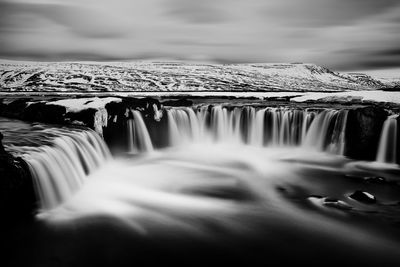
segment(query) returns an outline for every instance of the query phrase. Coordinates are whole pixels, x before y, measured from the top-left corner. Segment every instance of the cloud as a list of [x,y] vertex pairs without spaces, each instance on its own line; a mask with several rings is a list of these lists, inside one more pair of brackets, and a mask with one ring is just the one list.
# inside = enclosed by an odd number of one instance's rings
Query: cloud
[[84,0],[0,0],[0,57],[48,60],[112,60],[162,58],[170,58],[192,60],[203,60],[234,63],[247,62],[312,62],[339,70],[346,69],[375,68],[397,66],[400,61],[397,47],[400,42],[400,2],[396,0],[261,0],[243,1],[239,0]]
[[387,68],[400,67],[400,49],[396,47],[388,48],[377,48],[370,49],[349,49],[342,51],[337,51],[336,53],[337,57],[342,58],[346,58],[349,60],[345,61],[343,59],[342,68],[347,69],[378,69]]
[[268,4],[264,8],[259,10],[265,17],[269,19],[273,18],[273,21],[297,27],[322,27],[338,25],[345,25],[367,17],[374,16],[400,4],[397,0],[319,0],[306,0],[286,1],[273,0],[268,2]]
[[126,34],[121,27],[115,27],[115,22],[111,23],[107,20],[108,16],[99,10],[87,8],[82,6],[61,4],[57,3],[44,3],[0,2],[0,7],[1,25],[13,26],[17,28],[29,27],[33,25],[22,23],[17,19],[22,15],[28,15],[31,17],[38,19],[43,18],[48,20],[52,23],[62,25],[75,34],[89,38],[111,38],[122,37]]
[[165,1],[165,7],[166,11],[165,13],[173,18],[177,18],[187,23],[203,23],[207,24],[218,23],[226,21],[229,19],[226,13],[226,8],[227,2],[222,0],[205,0],[199,1],[177,0],[173,0],[169,1]]

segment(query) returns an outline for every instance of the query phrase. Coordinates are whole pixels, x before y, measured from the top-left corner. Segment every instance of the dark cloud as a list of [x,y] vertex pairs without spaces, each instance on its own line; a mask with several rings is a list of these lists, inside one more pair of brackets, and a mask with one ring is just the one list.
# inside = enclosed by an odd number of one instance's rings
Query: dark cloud
[[261,11],[263,15],[269,18],[273,17],[277,21],[284,24],[301,27],[322,27],[336,25],[345,25],[367,17],[376,15],[400,4],[398,0],[299,0],[295,1],[284,1],[276,2],[272,5],[268,5],[263,9]]
[[94,61],[98,60],[102,61],[117,60],[121,60],[125,58],[112,55],[108,55],[104,53],[99,53],[87,51],[54,51],[46,50],[45,46],[42,50],[36,49],[15,49],[11,48],[0,50],[0,57],[2,58],[9,59],[28,60],[33,58],[40,61],[65,61],[83,60]]
[[240,46],[240,44],[229,42],[218,42],[207,40],[200,40],[202,41],[196,40],[187,40],[181,39],[183,40],[168,40],[163,42],[168,45],[185,46],[191,46],[210,47],[225,47]]
[[[29,60],[33,59],[40,61],[121,61],[142,60],[146,60],[157,59],[165,57],[165,54],[160,54],[156,52],[152,52],[135,55],[128,55],[122,56],[108,55],[104,53],[98,53],[86,51],[76,52],[51,52],[43,53],[42,51],[32,50],[27,50],[23,51],[0,51],[0,57],[4,59]],[[168,58],[177,58],[172,56]]]
[[387,68],[400,67],[400,48],[394,47],[385,49],[384,48],[364,49],[356,49],[356,48],[340,50],[332,52],[332,58],[340,58],[344,59],[335,67],[342,70],[361,69],[382,69]]
[[[376,69],[380,69],[395,68],[400,67],[400,56],[398,56],[398,57],[386,59],[370,59],[372,60],[365,59],[361,59],[358,63],[353,66],[354,70],[357,67],[363,69],[372,69],[370,70]],[[399,75],[400,77],[400,72]]]
[[12,27],[16,28],[21,27],[29,27],[30,25],[25,24],[21,25],[17,15],[27,15],[47,19],[55,23],[66,27],[71,32],[80,36],[91,38],[113,38],[122,37],[126,34],[122,30],[112,26],[113,24],[108,23],[103,14],[102,14],[91,9],[80,6],[68,5],[53,3],[28,3],[18,2],[14,3],[8,2],[0,2],[0,9],[1,25],[3,29],[6,27]]
[[[379,51],[372,53],[376,56],[387,57],[400,57],[400,48],[394,48],[390,49]],[[399,61],[399,66],[400,64],[400,59]]]
[[250,58],[245,59],[245,58],[234,57],[230,58],[225,58],[215,57],[214,59],[213,57],[213,62],[215,62],[221,64],[238,64],[257,63],[265,63],[266,61],[267,60],[258,57]]

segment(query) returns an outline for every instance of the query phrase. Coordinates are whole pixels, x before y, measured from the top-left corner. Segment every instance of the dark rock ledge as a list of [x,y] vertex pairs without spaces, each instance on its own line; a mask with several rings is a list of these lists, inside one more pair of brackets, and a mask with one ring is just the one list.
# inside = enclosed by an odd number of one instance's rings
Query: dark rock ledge
[[379,144],[380,137],[383,124],[389,114],[388,111],[380,107],[374,106],[369,106],[367,107],[359,108],[350,110],[348,115],[346,129],[346,149],[345,153],[347,157],[363,160],[375,160]]
[[[64,98],[58,97],[44,100],[38,97],[34,98],[5,98],[0,101],[0,116],[19,119],[29,121],[62,124],[60,125],[76,124],[90,127],[102,135],[111,148],[123,149],[126,144],[127,120],[132,117],[132,110],[140,111],[149,129],[150,134],[155,146],[160,147],[165,146],[165,132],[159,129],[166,129],[166,118],[162,118],[162,112],[163,104],[170,106],[189,106],[193,104],[194,99],[183,98],[179,99],[162,99],[160,103],[158,99],[147,97],[142,98],[126,97],[114,97],[109,101],[105,101],[103,105],[85,105],[92,102],[101,101],[108,97],[85,97],[83,103],[81,98],[71,97],[67,99],[82,101],[83,105],[74,111],[68,110],[65,106],[59,105],[53,102]],[[341,106],[349,111],[346,129],[346,142],[345,155],[350,158],[364,160],[375,160],[383,124],[389,114],[398,111],[381,105],[373,105],[363,106]],[[400,152],[400,130],[397,144]],[[293,103],[285,102],[279,105],[293,105]],[[263,101],[257,104],[268,104],[268,101]],[[306,108],[303,104],[299,104],[298,108]],[[324,106],[319,104],[320,109]],[[331,107],[330,103],[325,106]]]
[[15,221],[17,219],[24,217],[31,217],[37,206],[32,177],[27,164],[22,158],[16,157],[5,151],[2,142],[3,135],[0,132],[0,208],[3,215],[6,215],[1,223],[4,224]]
[[[156,110],[161,109],[161,105],[158,100],[151,98],[144,98],[117,97],[113,98],[121,100],[116,102],[111,101],[103,106],[99,105],[95,108],[84,105],[77,110],[71,111],[65,106],[57,104],[55,101],[64,99],[59,98],[43,100],[36,98],[0,99],[0,116],[34,122],[40,122],[64,125],[73,124],[83,125],[93,129],[102,135],[103,133],[103,128],[107,127],[109,120],[116,120],[115,116],[123,116],[127,117],[127,110],[139,110],[146,117],[155,116]],[[102,100],[101,98],[88,98],[85,104],[90,102]],[[73,98],[68,99],[73,101]]]

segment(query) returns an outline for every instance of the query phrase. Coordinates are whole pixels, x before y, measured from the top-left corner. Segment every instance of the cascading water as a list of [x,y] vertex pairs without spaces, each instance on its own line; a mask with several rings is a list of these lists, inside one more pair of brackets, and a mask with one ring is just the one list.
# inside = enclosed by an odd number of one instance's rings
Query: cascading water
[[[172,108],[166,109],[168,124],[169,145],[174,146],[191,143],[207,142],[229,143],[238,145],[245,144],[258,147],[271,146],[295,146],[299,145],[339,154],[344,154],[344,135],[347,116],[347,110],[329,110],[315,111],[284,108],[226,107],[218,104],[217,106],[207,106]],[[108,149],[102,139],[95,133],[91,131],[66,131],[58,130],[56,137],[49,145],[40,146],[24,156],[29,164],[36,183],[37,190],[43,209],[51,209],[67,199],[82,186],[87,175],[94,170],[109,157]],[[151,138],[141,113],[136,110],[131,110],[132,117],[127,121],[128,150],[132,153],[150,152],[154,150]],[[388,139],[387,135],[393,134],[392,125],[394,120],[391,120],[384,138]],[[385,152],[388,148],[382,148]],[[389,160],[393,160],[394,155]]]
[[59,136],[52,140],[50,145],[46,145],[31,149],[31,151],[23,155],[29,166],[34,179],[35,187],[43,210],[48,210],[54,208],[72,196],[82,185],[85,181],[86,177],[95,170],[110,157],[110,153],[104,141],[94,131],[66,131],[56,130],[55,134]]
[[[250,256],[233,262],[252,262],[254,257],[282,262],[281,251],[288,255],[307,256],[314,263],[316,250],[322,257],[321,266],[335,249],[345,265],[356,253],[372,256],[364,261],[368,263],[378,255],[382,255],[373,266],[390,257],[398,259],[398,229],[390,230],[391,224],[399,219],[393,204],[398,202],[398,188],[390,183],[369,183],[362,175],[387,177],[387,181],[398,179],[397,173],[372,171],[361,168],[350,159],[334,156],[320,151],[343,154],[345,145],[345,135],[348,110],[249,107],[200,105],[195,107],[168,107],[163,110],[165,120],[150,126],[150,136],[140,111],[133,112],[126,124],[129,137],[129,149],[137,153],[153,149],[152,142],[153,130],[165,136],[169,146],[185,145],[140,157],[119,157],[86,179],[89,174],[105,161],[109,155],[106,145],[95,132],[76,129],[40,129],[40,133],[32,138],[35,131],[25,131],[27,139],[33,139],[34,147],[26,148],[24,133],[13,134],[0,123],[0,131],[5,131],[6,148],[25,158],[30,165],[42,203],[43,211],[38,215],[39,221],[45,221],[46,225],[40,225],[40,234],[48,232],[43,239],[60,240],[64,242],[40,242],[41,238],[26,243],[33,246],[21,251],[35,251],[36,241],[43,248],[38,255],[46,255],[47,251],[60,251],[71,248],[65,255],[72,255],[78,243],[85,244],[79,249],[98,259],[95,263],[105,263],[103,256],[125,262],[128,258],[130,265],[138,264],[137,256],[146,251],[144,263],[154,258],[170,257],[168,248],[172,246],[187,254],[182,246],[194,243],[193,257],[211,251],[223,256],[223,261],[240,251]],[[381,142],[382,154],[389,156],[397,129],[396,117],[389,117],[383,128]],[[358,187],[365,188],[380,202],[366,204],[348,195]],[[142,252],[132,257],[132,248]],[[198,244],[205,244],[206,250],[199,249]],[[108,253],[98,253],[103,246]],[[254,243],[260,253],[255,255]],[[111,241],[115,249],[108,250]],[[17,152],[13,145],[21,146]],[[174,244],[175,236],[180,239]]]
[[399,115],[390,115],[384,123],[381,134],[376,161],[384,163],[397,163],[397,134],[398,128],[397,124],[397,119]]
[[344,154],[345,132],[348,110],[330,110],[314,111],[285,108],[227,107],[219,106],[202,106],[194,108],[167,108],[169,144],[173,146],[190,142],[224,142],[257,146],[293,146],[300,145],[322,151],[327,151],[338,154]]
[[345,131],[348,111],[344,110],[336,111],[338,110],[325,110],[316,116],[315,120],[311,123],[310,127],[306,134],[304,141],[304,146],[312,148],[316,148],[321,151],[327,150],[330,152],[338,154],[344,154],[345,135]]
[[149,152],[154,150],[151,139],[148,132],[147,128],[140,112],[136,110],[131,110],[133,118],[132,118],[127,121],[128,150],[130,153]]

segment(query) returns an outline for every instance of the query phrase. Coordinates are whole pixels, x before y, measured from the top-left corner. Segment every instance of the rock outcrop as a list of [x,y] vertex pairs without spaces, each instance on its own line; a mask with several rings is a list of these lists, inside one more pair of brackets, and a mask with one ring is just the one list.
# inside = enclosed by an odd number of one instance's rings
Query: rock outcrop
[[384,122],[388,116],[388,112],[382,108],[373,106],[369,106],[351,110],[349,111],[346,130],[346,148],[345,155],[351,158],[366,160],[375,160],[382,128]]
[[153,140],[155,146],[159,147],[163,147],[164,134],[160,131],[155,129],[166,129],[165,119],[162,115],[162,106],[159,101],[151,98],[144,98],[140,99],[130,98],[124,98],[120,103],[110,103],[105,106],[108,114],[108,118],[107,127],[104,128],[104,133],[103,135],[106,142],[108,144],[112,151],[125,151],[127,146],[127,122],[132,116],[131,110],[136,110],[140,111],[146,124],[150,131],[152,142]]
[[[23,159],[12,155],[5,150],[2,144],[3,135],[0,132],[0,207],[3,214],[8,214],[3,218],[9,222],[22,217],[30,217],[37,208],[33,182],[27,163]],[[8,222],[2,221],[3,224]]]
[[[126,111],[129,109],[139,110],[145,118],[154,118],[155,121],[160,121],[161,113],[160,114],[161,105],[158,100],[151,98],[132,98],[128,97],[124,98],[120,97],[118,102],[112,102],[112,100],[105,104],[102,98],[92,98],[96,100],[89,100],[86,102],[98,101],[102,102],[101,104],[89,106],[82,105],[82,108],[70,108],[67,104],[63,103],[63,105],[59,104],[57,98],[44,101],[39,99],[29,98],[21,98],[6,102],[4,100],[0,102],[0,116],[19,119],[26,121],[41,122],[66,125],[70,124],[75,125],[80,125],[88,127],[94,130],[101,135],[103,135],[103,129],[107,128],[109,121],[116,122],[118,116],[120,118],[126,117]],[[70,99],[72,106],[75,99]],[[110,126],[114,126],[112,122]]]

